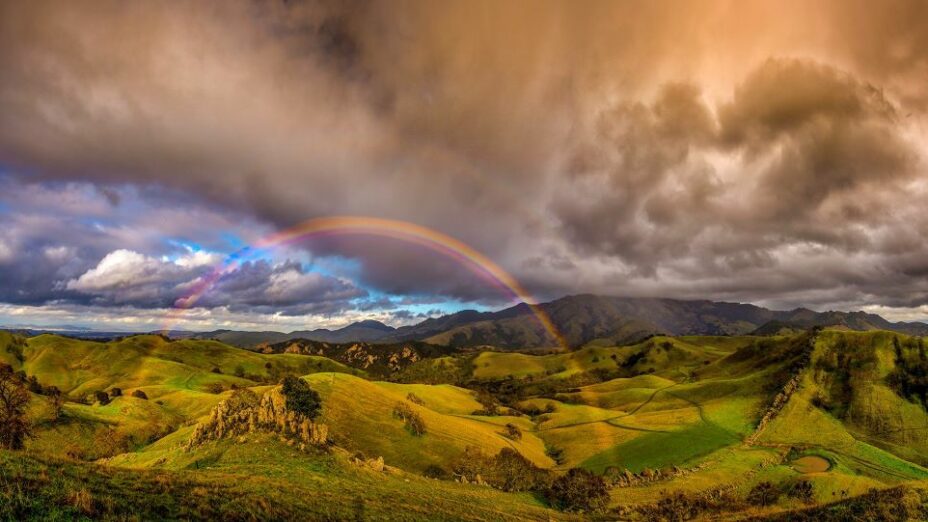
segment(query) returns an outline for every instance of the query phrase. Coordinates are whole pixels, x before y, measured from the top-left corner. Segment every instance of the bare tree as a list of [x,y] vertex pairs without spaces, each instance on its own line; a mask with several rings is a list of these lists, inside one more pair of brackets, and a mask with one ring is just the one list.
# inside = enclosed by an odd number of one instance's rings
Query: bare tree
[[0,365],[0,447],[15,450],[23,448],[25,440],[31,435],[31,426],[26,415],[26,408],[30,399],[30,395],[27,389],[25,382],[6,365]]

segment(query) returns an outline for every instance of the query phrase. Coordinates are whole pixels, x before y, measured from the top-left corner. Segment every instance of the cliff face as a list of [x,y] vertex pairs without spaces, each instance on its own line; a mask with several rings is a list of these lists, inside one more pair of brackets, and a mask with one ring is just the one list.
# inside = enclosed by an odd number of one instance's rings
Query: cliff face
[[328,427],[324,424],[316,423],[304,415],[287,409],[286,399],[278,386],[259,397],[249,390],[238,390],[228,399],[219,403],[212,411],[208,419],[198,424],[187,444],[188,449],[198,446],[206,442],[258,432],[269,432],[278,434],[293,442],[308,445],[325,445],[328,438]]

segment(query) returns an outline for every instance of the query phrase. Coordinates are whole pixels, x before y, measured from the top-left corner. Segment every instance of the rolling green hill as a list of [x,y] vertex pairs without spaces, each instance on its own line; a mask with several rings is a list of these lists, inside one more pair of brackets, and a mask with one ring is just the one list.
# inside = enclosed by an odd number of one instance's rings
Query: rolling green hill
[[[830,329],[779,336],[660,336],[618,347],[603,339],[575,351],[538,355],[505,351],[417,353],[418,359],[388,373],[391,383],[322,356],[291,353],[262,354],[204,340],[171,341],[159,336],[136,336],[106,343],[43,335],[27,339],[0,332],[0,361],[36,380],[28,413],[35,430],[25,453],[0,451],[0,478],[0,498],[0,517],[16,518],[24,512],[59,518],[125,516],[133,503],[145,506],[139,513],[156,518],[329,519],[358,518],[408,520],[569,519],[577,515],[550,510],[540,485],[532,492],[503,492],[482,484],[457,484],[459,470],[475,464],[473,450],[491,456],[511,451],[526,463],[484,472],[517,477],[531,469],[549,482],[576,467],[603,476],[608,488],[607,519],[656,520],[669,509],[687,509],[697,517],[761,517],[805,510],[810,502],[878,502],[870,490],[915,492],[928,479],[924,367],[926,356],[922,340],[886,331],[858,332]],[[194,433],[245,388],[262,398],[284,375],[300,375],[319,396],[322,408],[315,421],[327,428],[327,444],[304,449],[280,432],[251,428],[237,435],[190,445]],[[766,484],[782,493],[774,504],[759,508],[751,495]],[[57,417],[47,387],[61,388],[67,397]],[[800,480],[811,485],[806,501],[785,495]],[[175,501],[181,490],[197,492]],[[102,403],[96,392],[109,392]]]

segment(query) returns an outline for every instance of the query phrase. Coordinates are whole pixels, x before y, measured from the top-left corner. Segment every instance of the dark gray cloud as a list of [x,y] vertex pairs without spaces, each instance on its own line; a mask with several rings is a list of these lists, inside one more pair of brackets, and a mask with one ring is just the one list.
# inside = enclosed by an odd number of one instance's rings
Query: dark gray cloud
[[304,270],[300,263],[290,261],[278,264],[262,260],[254,262],[246,262],[241,267],[219,279],[213,288],[197,301],[196,306],[211,308],[223,306],[233,311],[247,311],[259,313],[282,313],[288,315],[333,315],[354,306],[353,301],[369,296],[367,292],[357,287],[349,281]]
[[[123,186],[185,209],[203,205],[215,219],[169,211],[135,220],[122,237],[110,228],[92,248],[85,241],[72,252],[60,251],[64,214],[54,211],[43,224],[0,213],[8,232],[0,234],[0,268],[12,283],[0,298],[12,303],[87,296],[45,282],[62,265],[38,260],[38,251],[73,261],[54,281],[77,279],[119,248],[158,258],[157,236],[179,236],[183,225],[200,227],[199,239],[241,217],[251,231],[284,228],[306,219],[340,213],[406,219],[451,234],[490,256],[543,298],[579,291],[760,300],[786,305],[921,304],[928,219],[918,203],[926,194],[924,153],[928,124],[928,17],[922,2],[895,0],[878,12],[868,2],[736,2],[701,0],[647,3],[569,2],[238,2],[175,5],[119,2],[3,2],[0,13],[0,161],[25,186],[82,180],[98,187],[100,196],[82,212],[104,220],[129,220]],[[318,240],[302,245],[316,256],[354,259],[353,284],[392,295],[502,303],[499,290],[443,256],[393,241],[353,238]],[[293,296],[253,294],[243,300],[265,308],[297,306]],[[307,288],[337,296],[343,289],[307,280]]]

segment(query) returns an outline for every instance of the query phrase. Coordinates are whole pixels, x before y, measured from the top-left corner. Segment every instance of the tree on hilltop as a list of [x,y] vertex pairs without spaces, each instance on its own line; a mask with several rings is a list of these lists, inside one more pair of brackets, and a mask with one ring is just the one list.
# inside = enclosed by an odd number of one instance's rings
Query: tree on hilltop
[[321,407],[321,399],[318,393],[310,387],[308,383],[300,378],[289,375],[282,380],[282,392],[286,399],[286,407],[291,410],[299,413],[311,419],[315,419],[319,414]]

